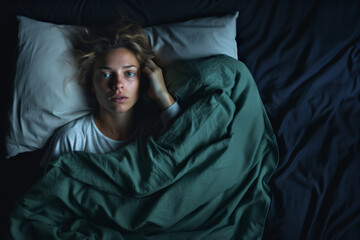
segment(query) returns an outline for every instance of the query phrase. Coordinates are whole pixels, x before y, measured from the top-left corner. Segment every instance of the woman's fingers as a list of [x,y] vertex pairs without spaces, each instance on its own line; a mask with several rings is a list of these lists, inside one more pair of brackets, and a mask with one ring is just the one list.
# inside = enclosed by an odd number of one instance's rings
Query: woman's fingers
[[142,69],[143,72],[149,76],[153,71],[147,66],[145,65]]
[[156,65],[153,61],[149,59],[145,64],[144,68],[143,66],[143,70],[149,77],[149,78],[153,77],[149,75],[162,75],[162,71],[161,68]]
[[148,60],[142,70],[148,77],[149,81],[149,86],[150,84],[148,91],[149,96],[156,100],[160,107],[163,109],[167,108],[169,106],[174,103],[174,100],[170,94],[168,93],[161,68],[156,65],[151,59],[148,59]]
[[160,68],[150,59],[149,58],[145,64],[146,66],[150,68],[150,69],[154,71],[155,70]]

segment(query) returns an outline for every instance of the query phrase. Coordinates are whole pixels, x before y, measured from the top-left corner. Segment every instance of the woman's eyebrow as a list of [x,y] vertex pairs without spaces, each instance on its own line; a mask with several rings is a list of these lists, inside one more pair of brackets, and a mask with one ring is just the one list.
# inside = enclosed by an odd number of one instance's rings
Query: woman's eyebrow
[[132,68],[137,68],[137,66],[133,65],[126,65],[121,68],[125,69]]
[[[139,68],[137,66],[133,65],[124,65],[126,66],[122,66],[122,69],[137,68]],[[113,70],[112,69],[112,68],[107,66],[102,66],[97,69]]]
[[103,67],[99,67],[98,69],[111,70],[111,68],[106,66],[101,66]]

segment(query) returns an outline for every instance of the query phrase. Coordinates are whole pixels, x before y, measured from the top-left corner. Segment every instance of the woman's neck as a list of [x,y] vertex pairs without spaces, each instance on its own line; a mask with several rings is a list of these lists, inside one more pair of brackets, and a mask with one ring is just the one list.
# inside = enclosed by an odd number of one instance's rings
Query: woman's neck
[[133,115],[134,115],[134,110],[132,109],[127,112],[123,113],[111,113],[101,108],[100,111],[94,114],[95,123],[99,130],[106,136],[114,140],[124,140],[130,137],[134,131],[136,126]]

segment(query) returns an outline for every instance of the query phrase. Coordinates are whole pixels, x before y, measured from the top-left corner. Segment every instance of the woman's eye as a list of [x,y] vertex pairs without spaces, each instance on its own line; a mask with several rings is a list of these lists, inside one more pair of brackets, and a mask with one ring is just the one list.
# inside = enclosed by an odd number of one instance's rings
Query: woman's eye
[[131,77],[135,76],[135,73],[131,72],[127,72],[124,74],[128,77]]
[[106,79],[110,77],[110,73],[100,73],[100,77],[102,78],[106,78]]

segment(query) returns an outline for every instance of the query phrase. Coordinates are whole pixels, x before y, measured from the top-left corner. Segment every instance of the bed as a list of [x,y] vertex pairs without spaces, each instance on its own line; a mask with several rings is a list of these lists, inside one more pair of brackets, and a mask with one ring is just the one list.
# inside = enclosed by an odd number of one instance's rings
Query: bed
[[[206,3],[202,1],[136,1],[80,1],[50,2],[36,1],[30,3],[23,1],[5,3],[1,8],[2,32],[8,33],[2,38],[3,54],[8,60],[1,70],[3,75],[2,102],[3,112],[9,112],[13,97],[14,79],[19,52],[17,51],[19,23],[16,16],[23,16],[43,22],[84,26],[104,24],[121,14],[127,15],[146,27],[237,13],[235,33],[236,37],[236,58],[244,64],[232,69],[248,69],[255,82],[268,119],[267,124],[275,134],[278,152],[278,163],[275,155],[264,176],[267,180],[263,205],[267,207],[262,213],[262,222],[254,225],[251,218],[239,225],[239,220],[234,220],[240,230],[236,234],[224,227],[221,231],[215,231],[222,223],[209,222],[198,229],[210,229],[214,232],[194,231],[188,235],[160,235],[165,239],[175,239],[186,236],[195,239],[299,239],[360,239],[360,175],[360,16],[360,3],[354,0],[342,1],[213,1]],[[1,191],[1,214],[3,235],[8,234],[10,214],[16,200],[32,191],[34,185],[45,184],[37,164],[43,150],[34,148],[7,158],[5,134],[9,131],[8,115],[3,114],[1,128],[2,132]],[[217,90],[205,87],[213,92],[220,92],[230,86],[213,84],[209,81],[206,86],[218,87]],[[134,191],[140,198],[150,193],[149,187],[146,192]],[[142,239],[135,235],[129,230],[128,239]],[[146,239],[157,239],[155,235],[148,234]],[[142,231],[151,232],[146,224]],[[176,67],[168,72],[182,70]],[[221,217],[213,215],[217,222]],[[204,104],[209,107],[210,113],[212,104]],[[182,231],[175,228],[173,233]],[[157,222],[157,232],[161,225]],[[161,186],[166,193],[167,187]],[[181,176],[182,172],[173,175]],[[233,65],[231,60],[227,65]],[[99,228],[92,226],[100,232]]]

